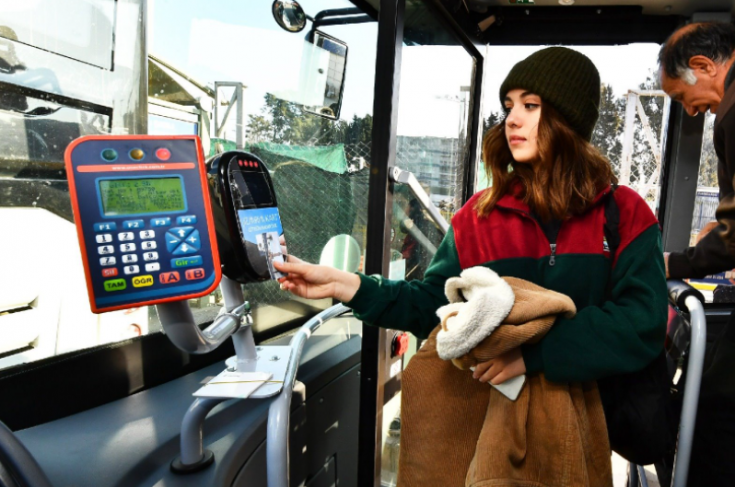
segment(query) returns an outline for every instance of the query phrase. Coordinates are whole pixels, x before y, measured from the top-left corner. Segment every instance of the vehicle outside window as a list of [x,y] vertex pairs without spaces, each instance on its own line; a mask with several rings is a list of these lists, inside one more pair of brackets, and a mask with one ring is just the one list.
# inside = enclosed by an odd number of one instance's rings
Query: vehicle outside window
[[[287,32],[276,23],[269,2],[178,0],[139,0],[80,2],[85,9],[63,9],[69,2],[42,1],[4,5],[0,25],[0,126],[5,134],[0,143],[0,299],[0,369],[161,331],[154,306],[94,315],[90,311],[76,231],[73,222],[63,159],[67,143],[84,134],[200,135],[206,158],[224,150],[243,149],[258,155],[268,166],[275,187],[289,253],[317,263],[321,249],[333,235],[350,234],[358,241],[364,254],[371,137],[377,22],[363,15],[363,23],[315,26],[310,20],[300,33]],[[292,297],[273,281],[243,286],[246,298],[253,304],[256,337],[267,338],[293,327],[297,322],[331,305],[331,300],[310,301]],[[222,295],[218,292],[189,301],[198,323],[210,322],[221,310]],[[348,0],[311,0],[304,7],[310,18],[325,10],[356,8]]]

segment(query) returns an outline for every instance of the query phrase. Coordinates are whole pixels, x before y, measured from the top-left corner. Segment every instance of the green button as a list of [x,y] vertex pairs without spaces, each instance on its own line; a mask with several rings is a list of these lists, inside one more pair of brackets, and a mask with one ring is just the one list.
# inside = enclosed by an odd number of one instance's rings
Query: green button
[[126,283],[125,279],[114,279],[110,280],[104,281],[104,286],[105,290],[109,292],[116,291],[120,291],[126,289]]

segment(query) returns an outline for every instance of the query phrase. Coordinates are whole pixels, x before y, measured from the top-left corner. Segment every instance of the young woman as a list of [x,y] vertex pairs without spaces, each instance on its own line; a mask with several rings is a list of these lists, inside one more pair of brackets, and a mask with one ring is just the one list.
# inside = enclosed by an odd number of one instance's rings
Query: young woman
[[[475,379],[498,384],[518,375],[544,372],[546,379],[557,382],[581,382],[642,369],[662,352],[667,316],[666,282],[658,222],[643,199],[627,187],[611,188],[617,182],[609,163],[589,142],[598,116],[600,81],[596,66],[580,52],[554,46],[537,52],[515,65],[499,90],[506,116],[504,122],[487,131],[483,143],[483,159],[494,186],[473,196],[455,217],[422,282],[391,281],[380,276],[367,276],[304,263],[293,257],[276,267],[289,276],[281,280],[282,288],[305,298],[333,297],[345,303],[367,324],[408,331],[423,339],[440,323],[434,311],[447,303],[443,283],[469,267],[484,265],[501,275],[521,278],[571,297],[579,311],[573,319],[560,318],[545,337],[537,344],[523,346],[475,368]],[[606,198],[614,198],[619,215],[619,243],[615,255],[610,254],[604,231]]]
[[[580,52],[554,46],[540,51],[515,65],[500,88],[500,96],[506,113],[504,122],[488,131],[483,142],[483,159],[493,187],[474,195],[452,220],[452,224],[421,281],[393,281],[377,276],[367,276],[304,263],[293,257],[276,267],[288,276],[280,280],[282,288],[305,298],[333,297],[345,303],[367,324],[409,331],[421,338],[428,337],[440,322],[435,311],[448,302],[443,290],[446,280],[473,266],[487,266],[501,276],[520,278],[571,297],[578,311],[573,318],[559,318],[539,343],[522,345],[474,368],[474,380],[496,384],[526,373],[530,382],[540,382],[539,374],[573,396],[592,391],[596,422],[571,420],[562,409],[548,408],[548,418],[527,426],[537,431],[550,421],[573,425],[569,430],[558,429],[548,445],[542,442],[521,450],[534,457],[501,459],[497,466],[502,483],[489,472],[493,482],[476,485],[537,485],[612,486],[610,459],[596,387],[584,384],[609,376],[641,370],[660,354],[663,348],[667,317],[667,297],[664,266],[658,222],[643,199],[627,187],[618,187],[609,163],[589,142],[598,116],[600,81],[595,65]],[[414,455],[402,457],[400,470],[405,486],[433,484],[449,465],[427,465]],[[452,459],[452,445],[444,445],[440,458],[463,471],[452,477],[452,485],[465,486],[463,472],[477,473],[462,455]],[[607,242],[605,225],[616,219],[610,208],[616,209],[618,242]],[[452,430],[436,430],[445,442],[461,443],[465,438],[440,433]],[[572,459],[567,453],[581,442],[585,453]],[[587,439],[562,431],[588,431]],[[423,424],[436,422],[423,416]],[[589,448],[590,439],[598,448]]]

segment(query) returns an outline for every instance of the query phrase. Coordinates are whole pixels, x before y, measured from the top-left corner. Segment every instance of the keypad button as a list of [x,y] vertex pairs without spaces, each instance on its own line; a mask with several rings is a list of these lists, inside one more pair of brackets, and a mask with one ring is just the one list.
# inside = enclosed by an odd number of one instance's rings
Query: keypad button
[[167,231],[167,234],[170,234],[179,239],[182,240],[188,236],[194,229],[194,227],[175,227]]
[[197,268],[195,269],[190,269],[185,272],[185,276],[187,280],[197,280],[202,279],[204,278],[206,274],[204,269],[202,268]]
[[153,230],[143,230],[145,231],[140,231],[139,234],[141,239],[151,239],[155,238],[155,231]]
[[98,249],[98,253],[101,255],[113,254],[114,252],[114,246],[110,245],[106,245],[104,246],[99,246]]
[[171,267],[174,268],[190,267],[202,265],[203,261],[202,256],[192,256],[190,257],[186,257],[171,259]]
[[153,263],[147,263],[145,264],[145,268],[146,272],[152,272],[159,271],[160,269],[160,263],[156,262],[151,262]]
[[137,248],[135,243],[127,243],[125,244],[121,244],[120,247],[120,251],[123,252],[132,252],[136,251]]
[[113,241],[113,238],[112,234],[99,234],[101,235],[96,235],[96,242],[99,243],[108,243]]
[[116,257],[103,257],[101,258],[100,259],[100,265],[103,266],[109,266],[116,265]]
[[105,291],[111,292],[114,291],[120,291],[126,289],[126,283],[125,279],[116,279],[108,280],[103,283]]
[[201,243],[199,234],[198,230],[195,230],[189,234],[184,240],[187,244],[196,250],[199,250],[201,247]]
[[141,244],[141,249],[144,250],[149,250],[156,249],[158,244],[154,241],[143,241]]
[[140,276],[135,276],[132,280],[133,287],[139,288],[140,287],[144,287],[153,286],[154,282],[153,276],[149,275],[142,275]]
[[118,234],[118,240],[121,241],[133,241],[135,237],[133,232],[122,232]]
[[191,225],[196,224],[197,220],[197,219],[196,215],[187,215],[185,216],[179,216],[176,221],[178,226],[179,225]]
[[106,269],[102,269],[102,276],[105,277],[113,277],[118,275],[118,269],[116,268],[104,268]]
[[161,284],[174,284],[180,282],[180,276],[179,272],[173,271],[171,272],[164,272],[159,275],[159,280]]
[[157,252],[147,252],[143,254],[143,257],[145,261],[153,261],[158,260],[159,257]]
[[167,249],[169,252],[173,252],[178,246],[181,242],[181,240],[175,236],[169,233],[167,233],[165,237],[166,239],[166,245]]
[[167,217],[165,218],[155,218],[150,220],[150,223],[152,227],[160,227],[169,226],[171,223],[171,219]]
[[143,220],[139,219],[140,220],[132,220],[124,221],[123,224],[123,229],[129,230],[130,229],[140,229],[144,228],[145,224]]
[[185,242],[184,242],[173,251],[173,255],[177,255],[175,256],[182,255],[191,254],[196,252],[200,249],[194,247],[190,245]]
[[125,263],[136,263],[138,260],[138,256],[135,254],[126,254],[122,256],[122,262]]
[[140,270],[138,265],[130,265],[124,267],[123,270],[126,275],[136,274],[140,272]]
[[94,226],[94,231],[97,232],[101,232],[114,231],[118,228],[117,227],[115,222],[108,222],[104,223],[95,223]]

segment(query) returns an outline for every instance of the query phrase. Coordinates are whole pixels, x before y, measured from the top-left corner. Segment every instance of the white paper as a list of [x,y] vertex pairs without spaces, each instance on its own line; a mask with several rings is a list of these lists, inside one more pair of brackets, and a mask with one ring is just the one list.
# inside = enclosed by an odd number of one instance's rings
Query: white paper
[[204,386],[192,394],[197,397],[220,398],[238,398],[243,399],[248,397],[260,387],[272,378],[272,374],[265,372],[230,372],[226,370],[213,378]]

